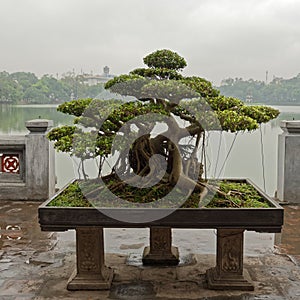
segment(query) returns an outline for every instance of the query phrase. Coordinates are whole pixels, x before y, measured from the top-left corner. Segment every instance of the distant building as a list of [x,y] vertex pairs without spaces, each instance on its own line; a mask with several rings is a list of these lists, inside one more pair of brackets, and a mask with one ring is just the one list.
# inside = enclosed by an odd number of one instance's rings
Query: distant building
[[281,77],[277,77],[273,76],[273,81],[270,83],[274,84],[278,84],[277,85],[281,84],[284,79]]
[[253,96],[250,94],[249,93],[246,97],[246,103],[252,103],[253,101]]
[[94,76],[92,73],[88,74],[83,74],[82,77],[82,81],[87,85],[91,86],[96,85],[100,83],[104,83],[111,79],[115,77],[115,75],[110,74],[110,71],[108,66],[105,66],[103,69],[103,74],[101,75],[95,74]]

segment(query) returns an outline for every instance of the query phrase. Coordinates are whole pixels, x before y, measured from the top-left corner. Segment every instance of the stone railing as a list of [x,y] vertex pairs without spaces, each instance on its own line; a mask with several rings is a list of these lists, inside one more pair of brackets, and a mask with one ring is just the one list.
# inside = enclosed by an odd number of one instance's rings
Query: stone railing
[[46,132],[54,123],[50,120],[37,119],[26,122],[26,126],[30,133],[26,135],[8,135],[0,136],[0,200],[45,200],[55,193],[55,172],[54,157],[55,153],[52,145],[46,137]]
[[294,121],[282,121],[280,126],[283,132],[279,137],[278,142],[278,161],[277,198],[281,201],[296,204],[300,204],[300,120]]

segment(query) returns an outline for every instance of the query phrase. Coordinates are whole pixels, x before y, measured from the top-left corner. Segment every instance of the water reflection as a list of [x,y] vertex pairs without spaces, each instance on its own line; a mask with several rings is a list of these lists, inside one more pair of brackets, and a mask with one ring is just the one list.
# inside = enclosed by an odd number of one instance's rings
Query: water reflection
[[0,104],[0,134],[12,134],[27,133],[28,131],[25,126],[25,121],[41,118],[54,120],[55,126],[62,124],[71,124],[72,117],[68,116],[56,111],[56,106],[52,105],[48,105],[44,106],[43,105],[27,106],[19,106]]

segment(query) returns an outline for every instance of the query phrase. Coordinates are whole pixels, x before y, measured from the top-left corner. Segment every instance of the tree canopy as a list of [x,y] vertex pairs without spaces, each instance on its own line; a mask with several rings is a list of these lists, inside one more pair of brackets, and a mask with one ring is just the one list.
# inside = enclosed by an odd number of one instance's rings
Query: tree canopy
[[165,68],[163,69],[175,70],[177,71],[182,69],[187,66],[185,59],[179,55],[175,52],[174,52],[170,50],[165,49],[161,50],[158,50],[146,56],[143,60],[144,62],[149,68],[160,69]]
[[[205,189],[202,176],[204,161],[200,161],[197,155],[201,143],[205,140],[207,131],[216,130],[233,132],[258,129],[260,123],[264,123],[278,116],[278,110],[264,106],[247,106],[238,98],[222,96],[219,91],[214,88],[210,82],[198,76],[184,77],[180,72],[186,65],[185,60],[178,54],[170,50],[163,49],[145,56],[144,61],[148,68],[135,69],[127,75],[120,75],[107,82],[105,88],[116,94],[135,97],[135,101],[124,102],[120,99],[108,100],[86,99],[68,102],[59,106],[59,111],[76,116],[74,126],[66,126],[54,129],[49,133],[48,137],[55,142],[55,147],[59,150],[67,152],[79,157],[83,160],[94,157],[100,157],[100,160],[118,152],[119,156],[112,169],[113,173],[129,176],[131,183],[138,184],[141,177],[147,180],[160,178],[160,183],[190,190],[195,189],[202,193]],[[157,123],[163,123],[166,129],[153,136],[153,131]],[[162,165],[166,166],[161,178]],[[183,142],[187,138],[191,139],[189,143]],[[83,130],[90,127],[90,131]]]
[[260,103],[282,105],[294,105],[300,103],[300,74],[290,79],[286,79],[275,77],[271,82],[267,83],[263,81],[253,80],[254,79],[245,80],[241,78],[227,78],[221,82],[220,90],[224,95],[229,96],[237,97],[247,102]]
[[96,97],[104,88],[102,83],[93,86],[89,86],[83,83],[81,75],[76,76],[72,73],[64,74],[62,78],[58,79],[50,75],[44,75],[39,79],[35,74],[28,72],[17,72],[9,74],[8,72],[0,72],[0,102],[5,103],[12,103],[16,104],[21,103],[35,104],[58,103],[84,97]]

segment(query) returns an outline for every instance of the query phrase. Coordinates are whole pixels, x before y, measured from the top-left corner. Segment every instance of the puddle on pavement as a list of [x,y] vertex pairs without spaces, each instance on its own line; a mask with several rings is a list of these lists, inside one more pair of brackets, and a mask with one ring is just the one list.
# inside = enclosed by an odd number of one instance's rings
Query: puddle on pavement
[[[127,265],[132,266],[143,268],[149,268],[149,266],[144,266],[142,260],[142,254],[131,253],[129,254],[128,254],[126,262]],[[189,254],[187,255],[180,255],[180,259],[178,267],[179,266],[194,265],[198,262],[197,261],[194,254]],[[159,266],[163,268],[164,266]],[[168,268],[171,266],[166,266]]]
[[109,297],[111,299],[128,300],[155,299],[155,293],[153,287],[151,283],[137,282],[133,283],[125,284],[112,285],[111,291]]
[[225,295],[211,297],[203,298],[199,298],[202,300],[282,300],[282,297],[277,297],[273,295],[263,295],[255,296],[247,294],[243,294],[245,295],[241,295],[233,296],[234,295],[228,296],[223,296]]
[[2,201],[0,209],[0,250],[13,254],[13,252],[18,252],[33,249],[36,251],[46,251],[51,248],[56,241],[54,237],[52,239],[53,234],[48,232],[42,232],[38,223],[37,212],[40,203],[36,202],[28,202]]

